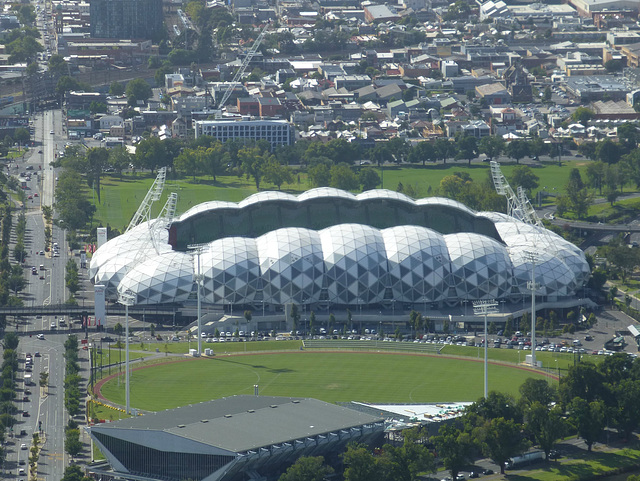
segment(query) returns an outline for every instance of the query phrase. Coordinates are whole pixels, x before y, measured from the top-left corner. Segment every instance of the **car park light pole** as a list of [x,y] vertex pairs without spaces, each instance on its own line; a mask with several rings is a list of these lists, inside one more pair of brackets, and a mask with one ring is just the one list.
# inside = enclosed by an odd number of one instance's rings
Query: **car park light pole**
[[496,312],[498,304],[495,300],[484,300],[473,302],[474,315],[484,315],[484,398],[486,399],[488,395],[488,347],[487,318],[488,314]]
[[198,321],[197,328],[198,326],[197,339],[197,352],[198,356],[202,356],[202,336],[201,313],[201,293],[204,277],[201,272],[201,255],[203,250],[206,246],[206,244],[198,244],[194,245],[189,245],[188,248],[193,250],[193,254],[197,256],[197,271],[194,276],[197,286],[197,315]]

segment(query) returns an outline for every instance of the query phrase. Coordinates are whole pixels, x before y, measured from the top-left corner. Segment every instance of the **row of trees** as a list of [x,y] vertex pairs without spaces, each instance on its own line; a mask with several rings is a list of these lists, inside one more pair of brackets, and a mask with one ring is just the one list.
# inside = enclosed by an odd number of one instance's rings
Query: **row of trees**
[[13,428],[17,421],[14,416],[18,411],[14,403],[17,394],[16,389],[16,383],[18,371],[18,354],[19,338],[15,332],[5,333],[2,343],[4,351],[0,375],[0,467],[4,462],[6,452],[5,437],[8,430],[13,431]]
[[80,403],[83,396],[81,389],[82,378],[79,373],[80,369],[78,361],[78,351],[79,345],[77,336],[71,334],[67,339],[64,344],[65,351],[64,355],[65,359],[64,398],[64,404],[68,414],[72,417],[76,415],[80,412]]

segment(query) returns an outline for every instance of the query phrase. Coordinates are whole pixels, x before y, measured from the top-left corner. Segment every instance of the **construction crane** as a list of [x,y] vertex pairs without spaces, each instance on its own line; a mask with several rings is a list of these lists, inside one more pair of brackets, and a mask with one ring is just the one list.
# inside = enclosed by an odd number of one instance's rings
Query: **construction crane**
[[231,95],[236,85],[243,75],[246,69],[262,42],[271,23],[268,22],[261,31],[251,48],[247,53],[245,58],[235,75],[231,83],[225,92],[218,106],[218,109],[222,109]]

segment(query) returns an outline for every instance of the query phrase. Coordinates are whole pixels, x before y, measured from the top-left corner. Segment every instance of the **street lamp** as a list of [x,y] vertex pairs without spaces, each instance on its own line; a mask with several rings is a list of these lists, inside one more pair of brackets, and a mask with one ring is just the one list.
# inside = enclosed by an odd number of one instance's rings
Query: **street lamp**
[[126,414],[130,414],[130,376],[129,353],[129,306],[134,305],[137,296],[128,290],[119,294],[118,302],[125,306],[125,351],[126,349],[125,365],[126,370],[125,381]]
[[487,398],[488,394],[488,343],[487,320],[488,314],[496,312],[498,304],[495,300],[486,300],[482,301],[477,301],[473,303],[474,315],[484,315],[484,397]]

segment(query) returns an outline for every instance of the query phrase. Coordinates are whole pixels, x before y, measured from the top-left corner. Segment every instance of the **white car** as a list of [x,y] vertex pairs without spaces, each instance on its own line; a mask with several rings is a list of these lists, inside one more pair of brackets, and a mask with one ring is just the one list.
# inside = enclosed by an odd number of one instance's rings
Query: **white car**
[[28,448],[26,444],[24,443],[22,443],[20,447],[21,450],[27,450]]
[[43,340],[45,339],[44,334],[38,334],[37,337],[38,340]]
[[50,135],[54,135],[54,130],[50,130]]

